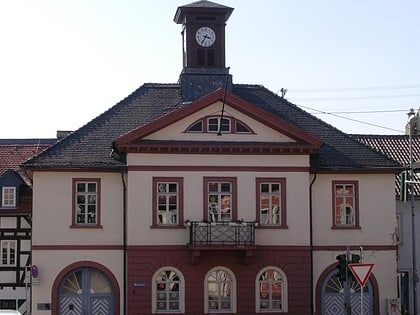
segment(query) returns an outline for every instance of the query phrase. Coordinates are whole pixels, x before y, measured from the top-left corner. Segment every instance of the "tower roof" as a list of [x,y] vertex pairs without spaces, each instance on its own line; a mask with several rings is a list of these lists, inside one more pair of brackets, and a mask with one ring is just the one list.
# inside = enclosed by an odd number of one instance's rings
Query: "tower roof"
[[225,21],[227,21],[234,9],[230,7],[215,3],[210,1],[204,0],[200,0],[183,6],[179,6],[174,17],[174,21],[178,24],[182,24],[185,20],[185,13],[193,12],[197,12],[198,9],[206,9],[206,11],[216,13],[225,13]]

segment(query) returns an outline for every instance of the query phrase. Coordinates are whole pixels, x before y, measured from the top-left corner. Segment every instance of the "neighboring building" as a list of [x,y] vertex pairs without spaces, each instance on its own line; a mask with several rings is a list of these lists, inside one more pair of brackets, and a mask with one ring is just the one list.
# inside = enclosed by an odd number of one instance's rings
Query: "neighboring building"
[[[338,314],[344,312],[345,290],[336,275],[337,256],[348,252],[358,254],[362,245],[364,262],[375,263],[373,272],[363,290],[364,314],[385,314],[387,298],[396,298],[397,281],[396,245],[391,238],[396,226],[394,188],[394,177],[402,169],[400,164],[378,153],[259,85],[235,85],[225,65],[225,24],[234,9],[207,1],[199,1],[177,8],[174,20],[183,27],[184,63],[179,82],[172,84],[144,84],[126,98],[75,132],[24,164],[34,183],[32,256],[39,271],[39,284],[33,287],[32,314],[173,314],[234,313],[243,315],[260,313],[317,314]],[[360,306],[360,286],[351,278],[351,306],[355,312]]]
[[[414,198],[413,203],[411,203],[410,187],[407,183],[405,190],[402,184],[400,174],[396,175],[395,188],[397,204],[396,208],[397,212],[397,228],[394,235],[395,243],[398,243],[398,253],[397,257],[398,271],[400,280],[399,289],[403,312],[402,314],[414,314],[413,309],[413,266],[416,265],[416,274],[418,273],[420,260],[420,237],[419,233],[420,225],[420,184],[413,184]],[[408,177],[411,163],[420,161],[420,128],[414,124],[413,134],[411,138],[411,145],[409,135],[352,135],[355,139],[395,160],[404,165],[407,171]],[[417,314],[420,313],[420,290],[419,283],[417,283],[416,296],[417,294]],[[413,212],[415,219],[414,221],[415,257],[413,262],[413,241],[412,225]],[[410,149],[411,148],[412,161],[410,164]],[[418,174],[413,181],[419,181]],[[418,118],[419,114],[418,112],[415,118]]]
[[0,309],[18,309],[23,313],[30,306],[26,303],[30,295],[30,284],[26,280],[31,264],[31,236],[32,214],[32,187],[31,182],[19,165],[30,158],[38,154],[56,142],[56,139],[0,139],[0,251],[1,255],[0,262]]

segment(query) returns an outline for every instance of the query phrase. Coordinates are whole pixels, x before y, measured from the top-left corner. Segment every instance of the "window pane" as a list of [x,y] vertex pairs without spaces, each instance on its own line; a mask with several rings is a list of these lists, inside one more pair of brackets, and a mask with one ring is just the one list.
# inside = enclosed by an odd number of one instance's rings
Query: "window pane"
[[84,192],[85,190],[85,184],[83,183],[77,183],[77,192]]
[[218,121],[219,122],[218,118],[212,118],[208,119],[208,131],[212,131],[215,132],[219,130],[219,125]]
[[202,132],[203,130],[203,123],[204,122],[200,121],[198,122],[192,126],[190,127],[188,131],[195,132]]
[[88,192],[96,192],[96,183],[89,183],[88,186]]

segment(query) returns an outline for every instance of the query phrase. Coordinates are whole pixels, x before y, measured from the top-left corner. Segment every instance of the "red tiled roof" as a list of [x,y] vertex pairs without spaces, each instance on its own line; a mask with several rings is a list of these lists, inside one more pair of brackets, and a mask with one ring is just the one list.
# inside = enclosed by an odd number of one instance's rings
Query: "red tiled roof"
[[[355,135],[350,135],[362,143],[385,155],[401,164],[405,167],[410,168],[410,139],[408,135],[375,135],[353,134]],[[412,138],[412,155],[413,161],[420,161],[420,136],[415,134]]]
[[20,170],[20,165],[24,162],[38,154],[46,149],[52,145],[55,141],[55,139],[50,141],[39,141],[39,143],[34,143],[34,141],[29,140],[25,142],[21,138],[15,141],[11,140],[0,140],[0,176],[4,174],[9,169],[16,171]]
[[[404,168],[409,169],[411,165],[410,160],[410,139],[409,135],[375,135],[353,134],[352,137],[367,146],[379,152],[400,163]],[[412,157],[412,162],[420,161],[420,135],[413,135],[411,139]],[[396,190],[396,194],[399,195],[400,193],[401,180],[399,175],[397,175],[395,184]],[[416,195],[420,195],[420,185],[415,183],[414,188]]]

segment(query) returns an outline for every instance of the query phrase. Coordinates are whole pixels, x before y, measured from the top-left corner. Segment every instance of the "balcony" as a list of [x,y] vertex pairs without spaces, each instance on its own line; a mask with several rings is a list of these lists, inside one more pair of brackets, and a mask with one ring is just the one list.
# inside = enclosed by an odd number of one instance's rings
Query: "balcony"
[[189,229],[189,241],[188,246],[192,251],[193,263],[197,263],[200,255],[200,250],[219,250],[223,249],[232,250],[240,250],[245,251],[247,257],[252,255],[252,251],[255,246],[255,228],[258,224],[254,221],[250,222],[242,221],[224,222],[226,221],[215,222],[187,221],[186,225]]

